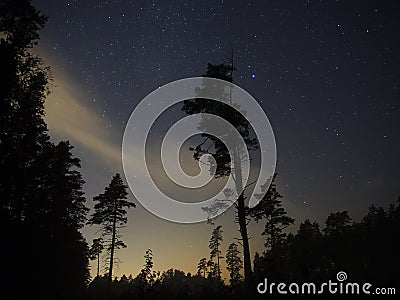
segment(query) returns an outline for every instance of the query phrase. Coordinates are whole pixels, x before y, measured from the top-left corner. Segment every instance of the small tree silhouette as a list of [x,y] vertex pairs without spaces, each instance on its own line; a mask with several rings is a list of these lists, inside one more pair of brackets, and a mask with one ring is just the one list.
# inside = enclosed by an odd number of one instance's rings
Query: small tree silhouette
[[217,274],[213,274],[217,277],[218,280],[221,280],[221,278],[220,259],[222,259],[220,247],[222,240],[223,242],[222,232],[223,234],[222,227],[223,226],[218,226],[213,230],[209,244],[210,252],[210,260],[213,261],[216,257],[215,272]]
[[98,239],[94,239],[92,245],[89,250],[89,258],[92,260],[96,260],[97,258],[97,277],[99,277],[100,267],[100,255],[104,248],[102,238],[96,238]]
[[197,274],[201,276],[205,277],[207,269],[207,259],[205,258],[201,258],[198,264],[197,269]]
[[242,278],[242,274],[241,276],[240,271],[241,270],[243,266],[241,257],[239,256],[240,252],[236,243],[231,243],[228,248],[226,256],[227,269],[230,275],[230,282],[231,286],[232,286],[240,282]]
[[[275,181],[276,173],[273,177],[268,189],[260,201],[257,206],[250,210],[252,216],[257,222],[260,220],[266,220],[265,227],[262,235],[266,236],[266,240],[265,247],[268,249],[272,249],[274,245],[282,242],[285,236],[284,229],[290,225],[294,223],[294,219],[288,216],[286,211],[282,206],[281,198],[282,198],[281,194],[277,190]],[[265,185],[263,188],[267,187],[269,185]],[[255,195],[260,197],[262,195]]]

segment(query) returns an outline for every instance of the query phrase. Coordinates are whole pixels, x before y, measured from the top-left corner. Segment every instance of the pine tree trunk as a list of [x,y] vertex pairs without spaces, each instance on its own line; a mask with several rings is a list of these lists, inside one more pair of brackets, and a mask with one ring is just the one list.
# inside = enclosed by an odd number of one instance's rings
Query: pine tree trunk
[[219,247],[217,247],[217,266],[218,276],[218,280],[219,282],[221,278],[220,277],[220,262],[219,251]]
[[234,158],[234,166],[237,192],[239,196],[238,197],[237,212],[238,216],[239,230],[241,235],[243,247],[244,263],[244,278],[246,287],[249,288],[251,284],[252,276],[251,258],[250,253],[250,248],[248,238],[246,217],[246,213],[244,200],[242,180],[241,168],[241,164],[239,156],[239,151],[236,145],[233,156]]
[[238,218],[239,224],[243,247],[244,263],[244,276],[246,286],[249,287],[251,283],[252,276],[252,272],[250,252],[247,229],[245,210],[244,199],[243,193],[239,196],[238,201]]
[[97,256],[97,277],[99,277],[99,267],[100,261],[99,256],[100,258],[100,253],[98,253]]
[[111,250],[110,259],[109,276],[109,280],[111,283],[112,279],[113,264],[114,258],[115,247],[116,231],[116,214],[114,214],[113,223],[113,231],[112,235]]
[[272,250],[275,244],[275,232],[274,228],[273,219],[271,215],[270,220],[271,224],[270,222],[271,239],[271,250]]

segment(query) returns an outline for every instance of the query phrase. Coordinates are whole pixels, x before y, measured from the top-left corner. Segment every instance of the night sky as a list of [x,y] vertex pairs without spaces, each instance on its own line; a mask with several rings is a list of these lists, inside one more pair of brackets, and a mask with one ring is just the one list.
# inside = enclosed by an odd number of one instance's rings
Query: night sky
[[[386,206],[395,202],[400,194],[399,174],[400,158],[400,57],[399,24],[400,4],[396,1],[119,1],[37,1],[33,4],[50,18],[35,50],[51,68],[54,79],[46,107],[49,130],[54,140],[69,139],[75,147],[74,152],[81,160],[88,206],[93,207],[92,197],[102,192],[115,172],[122,173],[121,144],[126,121],[139,101],[156,88],[171,81],[204,74],[208,62],[219,63],[229,58],[233,47],[236,69],[234,83],[244,88],[257,99],[270,119],[276,137],[278,158],[277,166],[278,186],[288,213],[297,220],[295,227],[307,217],[322,223],[330,212],[345,210],[357,221],[363,216],[371,204]],[[194,273],[199,258],[208,256],[208,242],[212,229],[209,224],[185,225],[175,224],[156,218],[139,205],[129,212],[129,222],[124,234],[128,248],[117,253],[122,261],[116,275],[137,274],[142,266],[145,249],[153,250],[156,269],[164,270],[173,267]],[[232,210],[215,222],[224,226],[224,250],[239,235]],[[250,229],[252,257],[255,251],[262,251],[262,224],[251,224]],[[96,235],[96,228],[84,228],[89,244]]]

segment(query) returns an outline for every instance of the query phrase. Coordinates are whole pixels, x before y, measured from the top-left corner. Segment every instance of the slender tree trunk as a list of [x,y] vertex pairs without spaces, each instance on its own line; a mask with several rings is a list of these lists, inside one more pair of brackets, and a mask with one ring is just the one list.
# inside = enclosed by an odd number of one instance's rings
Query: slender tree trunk
[[100,253],[98,253],[97,256],[97,277],[99,277],[99,271],[100,257]]
[[220,262],[219,251],[219,247],[217,247],[217,266],[218,276],[218,280],[219,282],[221,278],[220,277]]
[[272,216],[270,218],[270,223],[271,239],[271,250],[272,250],[275,244],[275,233],[273,221]]
[[112,279],[112,275],[114,258],[115,247],[116,231],[116,214],[114,214],[113,221],[113,229],[111,247],[110,261],[109,274],[109,280],[111,283]]
[[[234,149],[233,157],[234,159],[234,167],[236,183],[236,188],[238,196],[237,214],[238,216],[239,229],[241,236],[243,245],[244,267],[244,277],[246,288],[250,288],[252,280],[252,272],[250,250],[247,229],[246,212],[244,200],[241,167],[240,152],[237,144]],[[233,48],[232,53],[231,64],[232,72],[231,74],[232,78],[231,82],[233,82],[233,73],[234,69],[233,58]],[[229,92],[229,101],[232,105],[232,89],[230,85]]]
[[238,197],[237,212],[238,216],[239,230],[241,235],[243,247],[244,263],[244,273],[245,285],[249,288],[251,284],[252,278],[252,270],[251,263],[250,248],[248,238],[246,217],[246,213],[244,200],[244,196],[242,191],[243,187],[242,180],[241,168],[241,164],[239,156],[239,150],[237,145],[234,150],[234,168],[235,172],[236,186]]
[[250,252],[250,248],[248,238],[246,219],[244,200],[244,198],[243,193],[239,196],[238,201],[238,219],[242,241],[243,246],[244,264],[244,270],[245,282],[246,286],[249,286],[251,282],[252,276],[252,272]]

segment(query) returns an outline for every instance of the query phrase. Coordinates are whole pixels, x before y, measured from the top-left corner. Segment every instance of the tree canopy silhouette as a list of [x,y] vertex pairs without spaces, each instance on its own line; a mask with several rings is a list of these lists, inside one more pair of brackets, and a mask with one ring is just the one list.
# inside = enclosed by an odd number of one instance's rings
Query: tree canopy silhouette
[[[31,54],[29,49],[38,43],[40,29],[44,28],[47,18],[31,5],[31,1],[26,0],[16,1],[5,0],[0,2],[0,133],[0,169],[1,173],[0,190],[0,216],[1,228],[7,228],[3,237],[7,242],[7,247],[1,247],[1,256],[3,260],[3,272],[8,275],[3,283],[6,289],[4,293],[19,298],[31,293],[36,297],[65,299],[78,298],[82,296],[89,278],[88,265],[88,249],[87,244],[79,230],[84,226],[87,211],[82,189],[83,181],[79,171],[80,161],[71,154],[72,147],[66,140],[55,144],[50,141],[44,117],[44,103],[49,91],[48,84],[51,78],[49,68],[44,66],[40,58]],[[21,290],[19,279],[21,270],[34,270],[35,275],[26,280]],[[54,261],[58,261],[58,266],[54,269]]]

